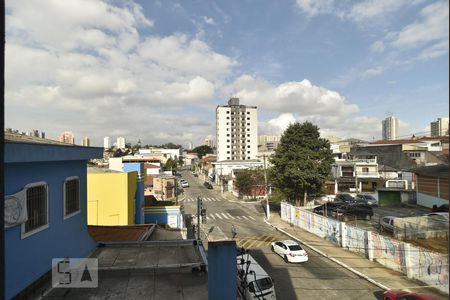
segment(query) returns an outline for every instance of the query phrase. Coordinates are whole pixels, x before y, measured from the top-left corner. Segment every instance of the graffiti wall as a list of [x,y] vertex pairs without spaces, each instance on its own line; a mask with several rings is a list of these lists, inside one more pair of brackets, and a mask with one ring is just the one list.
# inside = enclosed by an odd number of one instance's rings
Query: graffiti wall
[[428,285],[435,286],[447,293],[449,292],[449,267],[448,256],[439,253],[431,252],[419,247],[410,246],[409,253],[410,266],[408,274],[408,277],[422,281]]
[[419,280],[427,285],[435,287],[448,294],[449,292],[449,273],[448,256],[443,254],[435,253],[423,248],[416,247],[393,238],[345,224],[334,219],[324,217],[313,213],[305,208],[295,207],[286,203],[281,203],[281,214],[282,220],[335,243],[349,250],[365,254],[367,258],[371,258],[375,261],[391,269],[401,272],[411,278]]
[[344,225],[343,231],[345,232],[344,243],[343,247],[351,251],[362,253],[366,254],[366,258],[367,256],[368,238],[367,231],[359,228],[347,225]]
[[373,259],[379,263],[397,271],[401,272],[406,274],[407,270],[406,268],[405,251],[405,243],[388,237],[386,236],[380,235],[374,232],[370,232],[369,236],[372,242]]

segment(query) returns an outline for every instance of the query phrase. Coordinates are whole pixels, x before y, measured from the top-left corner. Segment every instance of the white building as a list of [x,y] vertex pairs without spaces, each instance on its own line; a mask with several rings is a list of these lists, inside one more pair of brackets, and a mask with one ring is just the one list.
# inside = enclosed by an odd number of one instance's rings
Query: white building
[[82,141],[82,146],[84,146],[89,147],[90,145],[90,140],[87,136],[83,138]]
[[257,106],[247,106],[239,104],[239,98],[230,98],[227,106],[217,106],[216,111],[216,125],[217,161],[234,160],[249,160],[257,158],[258,144],[258,133]]
[[444,136],[449,134],[449,118],[447,117],[445,118],[438,118],[437,121],[433,122],[430,123],[430,132],[431,136]]
[[385,140],[396,140],[398,136],[398,120],[395,116],[390,116],[382,121],[382,139]]
[[123,137],[118,137],[117,140],[117,148],[119,148],[124,149],[126,144],[126,139]]
[[105,138],[104,136],[103,144],[104,142],[104,147],[105,149],[109,149],[110,147],[110,139],[107,135]]

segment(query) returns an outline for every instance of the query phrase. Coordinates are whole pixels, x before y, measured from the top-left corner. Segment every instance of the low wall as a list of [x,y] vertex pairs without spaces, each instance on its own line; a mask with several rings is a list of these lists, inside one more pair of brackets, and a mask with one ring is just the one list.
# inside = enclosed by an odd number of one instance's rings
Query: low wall
[[440,238],[448,238],[449,229],[449,225],[448,220],[441,218],[438,216],[429,217],[431,216],[418,216],[419,217],[396,218],[394,225],[394,236],[398,239],[402,240],[409,239],[417,239]]
[[377,233],[348,225],[346,223],[324,217],[313,213],[301,207],[296,207],[282,201],[281,206],[281,219],[287,222],[332,242],[350,251],[361,253],[367,258],[394,270],[401,272],[409,278],[416,279],[426,284],[434,287],[448,294],[449,292],[449,268],[447,255],[433,252]]

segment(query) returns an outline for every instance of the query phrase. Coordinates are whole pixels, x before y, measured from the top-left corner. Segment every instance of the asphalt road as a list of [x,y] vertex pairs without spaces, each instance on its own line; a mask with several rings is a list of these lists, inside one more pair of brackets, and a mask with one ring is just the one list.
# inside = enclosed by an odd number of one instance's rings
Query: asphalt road
[[202,178],[192,176],[190,172],[184,171],[181,176],[189,182],[190,187],[186,188],[182,202],[184,206],[185,213],[195,215],[197,211],[197,196],[203,197],[203,208],[206,208],[207,218],[207,223],[202,225],[202,239],[207,248],[207,240],[231,239],[233,230],[237,233],[235,238],[237,245],[248,250],[251,254],[273,279],[278,299],[382,299],[382,289],[359,277],[330,260],[305,247],[309,255],[308,263],[292,264],[285,263],[281,257],[271,251],[270,243],[276,240],[288,239],[284,235],[276,231],[264,222],[264,213],[261,207],[252,203],[236,202],[227,200],[217,191],[206,189],[202,184]]

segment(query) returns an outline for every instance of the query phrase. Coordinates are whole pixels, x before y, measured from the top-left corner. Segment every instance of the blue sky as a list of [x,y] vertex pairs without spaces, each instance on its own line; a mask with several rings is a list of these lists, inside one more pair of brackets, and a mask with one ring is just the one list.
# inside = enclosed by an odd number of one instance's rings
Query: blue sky
[[101,147],[104,135],[113,139],[122,135],[133,144],[140,138],[144,144],[174,143],[200,145],[206,137],[215,133],[215,109],[217,105],[225,104],[230,96],[238,96],[243,104],[258,106],[259,134],[280,134],[290,122],[310,120],[321,129],[322,136],[376,140],[381,138],[381,120],[391,113],[400,119],[400,137],[428,134],[430,122],[448,116],[449,106],[448,68],[449,30],[448,1],[405,0],[349,1],[344,0],[250,1],[105,1],[75,0],[58,2],[49,0],[31,1],[6,1],[5,126],[24,131],[35,129],[46,132],[47,138],[56,138],[59,133],[68,130],[74,132],[77,144],[85,136],[90,137],[93,144]]

